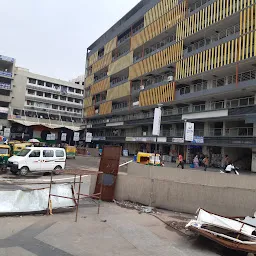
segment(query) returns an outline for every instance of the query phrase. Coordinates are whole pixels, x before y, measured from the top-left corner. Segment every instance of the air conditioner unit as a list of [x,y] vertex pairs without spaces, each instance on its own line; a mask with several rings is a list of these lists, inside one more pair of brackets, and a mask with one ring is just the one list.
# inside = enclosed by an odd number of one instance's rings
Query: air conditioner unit
[[144,90],[145,86],[144,88],[144,85],[141,85],[140,88],[140,90]]
[[168,76],[167,79],[167,81],[173,81],[173,76]]
[[109,123],[111,121],[108,119],[106,119],[106,123]]
[[139,106],[139,101],[135,101],[137,102],[133,102],[133,106]]
[[98,108],[97,110],[96,108],[95,113],[98,114],[99,112]]

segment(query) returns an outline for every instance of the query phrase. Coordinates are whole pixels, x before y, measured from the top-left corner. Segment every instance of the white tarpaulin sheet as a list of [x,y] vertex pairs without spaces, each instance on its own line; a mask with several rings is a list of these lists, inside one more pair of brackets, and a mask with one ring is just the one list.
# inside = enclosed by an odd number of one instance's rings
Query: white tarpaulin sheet
[[[37,212],[47,210],[48,206],[49,188],[44,188],[46,189],[41,189],[25,191],[20,190],[12,191],[0,191],[0,213],[16,213],[33,212]],[[52,185],[51,194],[63,196],[72,198],[73,196],[71,188],[71,185],[65,184],[59,185]],[[51,196],[52,209],[68,207],[72,207],[76,205],[73,200],[64,198],[55,197]]]
[[201,225],[206,224],[212,225],[218,227],[239,232],[240,232],[246,235],[251,236],[253,231],[255,230],[255,227],[253,227],[233,219],[227,218],[210,213],[202,209],[200,209],[197,218],[197,220],[193,220],[189,222],[187,226],[193,225],[197,227],[201,227]]

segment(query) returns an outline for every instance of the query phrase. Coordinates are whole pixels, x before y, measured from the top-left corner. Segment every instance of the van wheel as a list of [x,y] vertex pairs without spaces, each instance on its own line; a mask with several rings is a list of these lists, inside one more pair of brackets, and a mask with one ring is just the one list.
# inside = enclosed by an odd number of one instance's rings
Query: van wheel
[[53,173],[56,175],[59,175],[62,169],[62,167],[60,166],[56,166],[54,169]]
[[22,176],[26,176],[27,175],[29,171],[28,167],[22,167],[19,172],[20,175]]

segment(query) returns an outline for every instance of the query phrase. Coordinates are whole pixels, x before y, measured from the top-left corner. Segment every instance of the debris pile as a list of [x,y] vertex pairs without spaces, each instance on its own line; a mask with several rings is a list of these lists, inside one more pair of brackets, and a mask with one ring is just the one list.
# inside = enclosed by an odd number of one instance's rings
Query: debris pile
[[114,200],[115,203],[119,206],[123,208],[131,209],[135,209],[136,210],[140,213],[154,213],[154,214],[158,213],[156,209],[152,207],[142,205],[142,204],[135,203],[130,201],[121,201],[121,202]]
[[201,235],[210,239],[218,243],[227,248],[240,251],[251,253],[256,253],[256,219],[251,217],[239,218],[230,218],[221,216],[207,211],[203,209],[199,209],[196,219],[190,221],[185,227],[190,230]]

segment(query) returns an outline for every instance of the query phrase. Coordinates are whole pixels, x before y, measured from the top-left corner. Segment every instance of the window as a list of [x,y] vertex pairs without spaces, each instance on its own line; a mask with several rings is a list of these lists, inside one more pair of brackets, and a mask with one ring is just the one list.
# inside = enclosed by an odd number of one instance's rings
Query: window
[[71,102],[73,102],[73,98],[68,97],[68,101]]
[[74,92],[74,88],[69,87],[69,92],[73,92],[72,93]]
[[44,86],[44,81],[38,80],[38,85]]
[[52,83],[46,82],[46,87],[52,88]]
[[45,97],[50,98],[51,98],[51,93],[45,93]]
[[58,106],[56,105],[52,105],[52,109],[58,109]]
[[39,96],[43,96],[43,92],[37,91],[36,95]]
[[64,106],[60,106],[60,110],[65,110],[67,108]]
[[25,156],[32,150],[28,149],[24,149],[20,151],[17,155],[18,156]]
[[28,89],[28,94],[33,95],[35,94],[35,91],[33,90]]
[[36,79],[30,78],[29,79],[29,83],[34,84],[36,84]]
[[56,157],[64,157],[64,151],[62,150],[56,150]]
[[43,150],[43,157],[54,157],[54,151],[52,150]]
[[66,101],[66,97],[64,96],[60,96],[60,100],[62,100]]
[[81,94],[81,90],[80,89],[76,89],[76,93]]
[[53,99],[58,99],[60,97],[57,95],[53,94]]
[[0,148],[0,154],[9,154],[9,149],[7,148]]
[[30,157],[40,157],[40,150],[35,150],[31,152],[29,156]]

